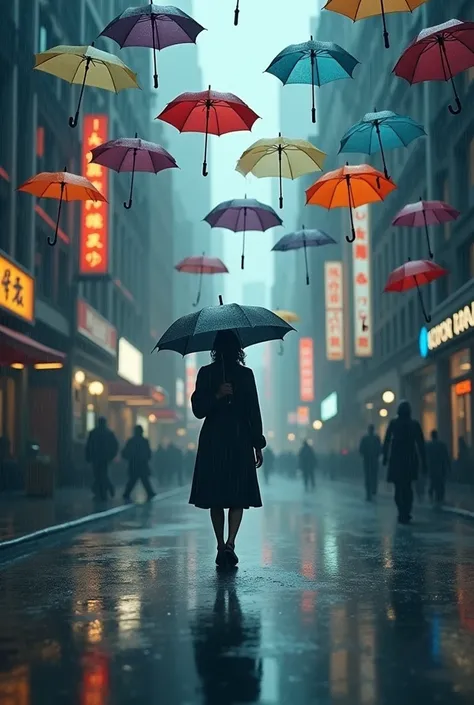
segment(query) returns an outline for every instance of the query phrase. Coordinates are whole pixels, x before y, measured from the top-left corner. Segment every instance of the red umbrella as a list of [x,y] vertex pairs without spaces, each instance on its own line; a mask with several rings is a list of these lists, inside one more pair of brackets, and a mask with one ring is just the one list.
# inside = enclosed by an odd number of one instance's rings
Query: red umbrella
[[427,28],[421,32],[403,53],[393,70],[396,75],[406,80],[411,84],[427,81],[450,81],[452,86],[456,103],[456,109],[451,105],[447,106],[452,114],[459,114],[463,108],[454,81],[454,76],[474,66],[474,22],[462,22],[456,19],[452,19],[446,23]]
[[228,273],[228,270],[224,263],[218,258],[206,257],[204,252],[202,256],[194,256],[188,257],[179,262],[175,267],[176,271],[194,274],[199,274],[200,276],[198,292],[196,301],[192,306],[197,306],[200,300],[202,287],[202,278],[204,274],[215,274]]
[[437,264],[429,260],[407,260],[409,261],[397,268],[390,274],[383,292],[402,292],[407,291],[416,287],[421,307],[426,321],[431,322],[431,316],[427,314],[420,289],[420,285],[425,285],[449,273],[448,271]]
[[207,162],[208,134],[220,135],[238,131],[250,131],[254,123],[259,117],[253,110],[234,94],[212,91],[210,85],[208,90],[194,93],[183,93],[170,102],[157,118],[174,126],[181,132],[199,132],[205,134],[204,154],[202,172],[204,177],[208,175]]

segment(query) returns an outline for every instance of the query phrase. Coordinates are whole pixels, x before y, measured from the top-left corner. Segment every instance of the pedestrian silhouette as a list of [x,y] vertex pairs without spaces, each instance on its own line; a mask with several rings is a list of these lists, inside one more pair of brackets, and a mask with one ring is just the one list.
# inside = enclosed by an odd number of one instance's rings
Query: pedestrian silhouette
[[[213,363],[200,369],[197,376],[196,387],[191,399],[193,412],[196,417],[205,420],[201,429],[190,498],[189,502],[199,508],[210,509],[211,519],[217,542],[217,566],[237,565],[238,559],[234,549],[236,537],[242,520],[243,509],[262,506],[256,469],[263,464],[262,449],[266,446],[255,380],[252,370],[244,366],[245,356],[238,338],[231,330],[217,333],[211,354]],[[228,518],[228,539],[224,542],[225,508],[229,509]]]
[[264,476],[266,484],[268,484],[275,465],[275,455],[271,448],[267,447],[264,454],[265,462],[263,465]]
[[375,428],[373,424],[368,425],[367,434],[362,437],[359,448],[359,452],[363,460],[364,477],[366,496],[366,501],[372,501],[372,498],[377,494],[378,482],[379,459],[382,452],[382,446],[380,438],[375,432]]
[[86,461],[92,465],[93,473],[93,483],[92,490],[95,497],[105,501],[109,492],[112,497],[115,495],[115,489],[108,476],[108,465],[113,461],[117,454],[119,449],[119,445],[116,436],[107,426],[107,420],[103,417],[98,417],[96,427],[89,434],[86,445],[85,453]]
[[418,476],[420,462],[423,475],[427,474],[425,446],[422,430],[418,421],[412,419],[410,404],[406,401],[402,401],[398,408],[398,416],[389,423],[383,445],[383,462],[384,466],[388,464],[388,472],[387,481],[395,485],[395,494],[394,498],[398,509],[398,521],[403,524],[408,524],[411,520],[411,515],[413,503],[413,490],[412,483],[416,481]]
[[439,439],[437,430],[431,430],[431,441],[427,443],[426,448],[427,463],[430,480],[430,495],[437,507],[441,507],[444,500],[447,475],[450,469],[450,459],[446,444]]
[[304,487],[307,492],[309,489],[313,490],[315,486],[315,477],[314,475],[317,464],[317,460],[316,455],[313,449],[310,445],[307,440],[304,440],[298,455],[298,466],[303,475]]
[[140,480],[147,494],[148,500],[151,500],[155,495],[149,479],[150,471],[151,449],[148,441],[143,435],[143,427],[139,425],[135,426],[133,437],[128,440],[122,452],[122,458],[128,462],[128,472],[129,478],[124,493],[123,497],[126,501],[130,501],[130,496],[137,482]]

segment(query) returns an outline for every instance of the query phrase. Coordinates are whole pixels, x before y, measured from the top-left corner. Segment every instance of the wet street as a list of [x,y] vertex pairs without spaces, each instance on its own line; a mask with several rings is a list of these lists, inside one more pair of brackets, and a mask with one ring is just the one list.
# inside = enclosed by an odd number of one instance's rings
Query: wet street
[[364,705],[466,704],[474,702],[474,522],[419,509],[412,527],[396,527],[394,509],[386,497],[373,506],[362,501],[362,488],[319,480],[316,493],[305,497],[299,484],[277,479],[264,493],[265,509],[247,511],[236,548],[242,564],[234,573],[217,573],[214,565],[215,545],[207,513],[188,506],[185,493],[131,511],[35,549],[29,556],[0,564],[0,703],[11,705],[167,705],[265,703]]

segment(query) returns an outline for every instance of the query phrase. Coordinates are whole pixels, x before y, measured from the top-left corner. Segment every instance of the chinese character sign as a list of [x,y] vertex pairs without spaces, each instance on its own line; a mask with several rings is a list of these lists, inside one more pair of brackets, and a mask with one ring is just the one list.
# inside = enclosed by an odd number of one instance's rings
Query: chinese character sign
[[326,355],[328,360],[335,361],[342,361],[344,358],[344,325],[343,308],[344,304],[343,289],[343,272],[342,263],[337,261],[329,261],[325,263],[325,297],[326,319]]
[[25,272],[4,256],[0,256],[0,308],[5,309],[30,323],[34,323],[34,305],[35,301],[34,278]]
[[[84,276],[102,276],[109,272],[109,243],[108,220],[108,203],[88,200],[82,204],[81,227],[79,262],[79,273]],[[108,169],[98,164],[90,163],[92,149],[107,141],[108,137],[108,117],[104,115],[85,115],[83,122],[82,159],[82,174],[108,199]]]
[[356,239],[352,246],[353,270],[354,325],[355,335],[354,344],[355,357],[371,357],[373,353],[371,310],[370,254],[369,207],[365,205],[354,210],[354,219],[356,231]]
[[301,338],[299,344],[300,387],[300,400],[303,402],[314,402],[314,379],[313,348],[313,342],[312,338]]

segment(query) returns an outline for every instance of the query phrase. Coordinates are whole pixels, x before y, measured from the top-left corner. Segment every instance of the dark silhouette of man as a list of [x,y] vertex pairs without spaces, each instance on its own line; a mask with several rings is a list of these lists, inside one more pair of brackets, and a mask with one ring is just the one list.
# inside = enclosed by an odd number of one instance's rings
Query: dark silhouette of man
[[446,479],[451,466],[450,458],[446,444],[438,438],[438,430],[431,430],[431,440],[426,445],[426,451],[428,471],[430,479],[430,493],[437,507],[441,507],[444,500],[445,494]]
[[305,490],[314,489],[315,485],[315,479],[314,472],[317,465],[317,461],[315,453],[313,449],[309,444],[307,440],[304,440],[298,455],[298,462],[299,468],[302,472],[303,476]]
[[263,468],[265,483],[268,484],[271,473],[272,474],[275,464],[275,455],[271,448],[267,447],[264,453],[264,457],[265,461],[263,465]]
[[123,497],[125,501],[129,501],[131,493],[137,483],[140,479],[147,495],[149,501],[156,495],[149,480],[150,468],[149,464],[152,456],[148,439],[143,437],[143,426],[137,425],[135,427],[133,437],[128,440],[122,452],[122,458],[128,462],[128,470],[129,478],[124,493]]
[[89,434],[86,445],[85,453],[86,461],[92,465],[94,479],[92,489],[95,497],[105,501],[109,492],[112,497],[115,495],[115,489],[108,476],[108,465],[113,461],[117,454],[119,449],[119,445],[116,436],[107,426],[107,420],[103,417],[98,417],[96,427]]
[[367,434],[362,437],[359,448],[359,452],[363,459],[363,463],[366,497],[366,501],[372,501],[372,498],[377,494],[378,480],[379,461],[382,451],[382,446],[380,438],[375,432],[374,424],[370,424],[367,430]]

